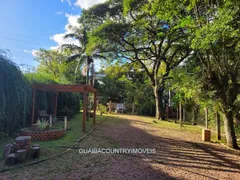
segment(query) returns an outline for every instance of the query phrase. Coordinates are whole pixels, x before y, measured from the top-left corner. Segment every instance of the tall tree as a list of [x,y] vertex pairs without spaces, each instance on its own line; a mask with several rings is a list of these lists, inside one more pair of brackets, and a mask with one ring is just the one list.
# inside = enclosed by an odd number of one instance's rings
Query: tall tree
[[[91,53],[97,50],[108,55],[111,55],[112,59],[118,59],[141,65],[141,66],[151,82],[155,97],[156,107],[156,119],[164,119],[163,94],[166,81],[171,70],[178,66],[180,62],[187,58],[190,53],[189,44],[189,39],[186,38],[188,31],[184,31],[184,25],[181,25],[182,22],[178,21],[173,21],[174,17],[165,10],[159,15],[150,11],[153,2],[143,1],[133,1],[125,0],[123,1],[111,0],[105,3],[97,5],[84,12],[81,18],[92,27],[92,31],[89,34],[89,41],[87,45],[87,52]],[[170,1],[167,5],[172,6]]]
[[[203,63],[203,71],[206,78],[204,83],[208,86],[209,90],[214,90],[216,99],[220,104],[221,111],[226,120],[224,120],[227,145],[234,148],[238,148],[233,122],[234,116],[237,116],[239,110],[237,104],[237,97],[239,93],[239,74],[240,60],[239,56],[240,50],[240,26],[239,22],[240,16],[240,2],[237,0],[231,0],[227,1],[221,0],[217,0],[213,1],[175,1],[183,13],[185,19],[188,19],[186,30],[193,32],[190,34],[193,39],[191,47],[197,52],[199,60]],[[152,11],[160,15],[162,14],[161,9],[166,7],[161,6],[162,0],[153,0],[154,5]],[[175,9],[169,9],[169,13],[173,14],[176,12]],[[179,16],[178,12],[175,16]]]
[[239,80],[240,56],[240,25],[239,21],[240,15],[240,2],[232,0],[233,1],[222,1],[199,3],[191,4],[192,8],[202,9],[196,12],[193,10],[196,14],[195,18],[196,20],[196,25],[201,28],[198,28],[195,33],[195,37],[192,45],[197,51],[200,59],[204,65],[204,71],[206,75],[206,83],[210,84],[210,89],[214,90],[217,100],[220,104],[221,111],[225,118],[224,123],[227,142],[227,145],[234,148],[238,149],[234,127],[233,118],[237,115],[239,110],[236,104],[240,85]]

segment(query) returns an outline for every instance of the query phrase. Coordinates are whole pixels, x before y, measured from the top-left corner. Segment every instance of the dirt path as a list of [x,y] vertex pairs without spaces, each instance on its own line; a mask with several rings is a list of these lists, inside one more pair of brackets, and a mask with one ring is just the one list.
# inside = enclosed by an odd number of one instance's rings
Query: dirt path
[[235,151],[229,150],[216,144],[206,144],[202,143],[199,135],[192,133],[170,129],[155,127],[141,120],[139,116],[120,115],[118,119],[114,118],[110,118],[100,126],[88,137],[79,144],[78,148],[156,148],[156,154],[79,154],[77,149],[70,152],[61,157],[32,166],[0,174],[0,179],[110,179],[187,179],[240,179],[240,153]]

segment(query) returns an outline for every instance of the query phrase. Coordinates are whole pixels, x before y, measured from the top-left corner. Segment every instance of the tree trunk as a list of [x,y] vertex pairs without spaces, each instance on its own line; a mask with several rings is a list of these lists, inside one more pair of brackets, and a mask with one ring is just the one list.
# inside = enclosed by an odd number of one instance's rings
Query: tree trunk
[[13,153],[12,153],[8,155],[5,161],[5,163],[7,166],[11,166],[11,165],[15,164],[16,160],[16,155]]
[[133,101],[132,106],[132,114],[136,113],[135,112],[135,103]]
[[221,140],[221,131],[220,120],[220,116],[218,112],[216,112],[216,126],[217,136],[217,140]]
[[233,117],[233,113],[232,111],[228,111],[224,116],[225,116],[224,123],[226,137],[227,143],[228,146],[233,148],[235,149],[239,149],[238,145],[237,144],[235,132],[234,128]]
[[179,108],[177,106],[177,119],[179,119]]
[[187,121],[186,120],[186,111],[184,105],[183,107],[183,122]]
[[156,118],[161,120],[165,120],[164,112],[163,103],[162,101],[163,97],[164,88],[159,88],[156,86],[154,87],[154,91],[156,106]]
[[240,123],[240,116],[239,111],[237,114],[236,112],[235,119],[234,117],[235,121],[235,122],[238,126]]
[[182,127],[182,105],[180,101],[179,103],[179,119],[180,127]]
[[192,112],[192,125],[196,125],[195,118],[195,109],[193,107]]

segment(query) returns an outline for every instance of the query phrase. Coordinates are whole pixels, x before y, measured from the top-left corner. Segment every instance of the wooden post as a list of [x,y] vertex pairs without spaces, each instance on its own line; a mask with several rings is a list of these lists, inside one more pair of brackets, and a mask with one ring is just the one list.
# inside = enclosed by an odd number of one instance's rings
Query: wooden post
[[53,116],[51,114],[49,117],[49,125],[51,129],[52,126]]
[[96,115],[97,101],[97,93],[94,93],[94,106],[93,119],[93,124],[97,123],[96,122]]
[[17,162],[24,162],[26,159],[26,150],[25,150],[21,149],[23,150],[19,150],[16,152]]
[[217,140],[221,140],[221,129],[220,120],[220,116],[218,112],[216,112],[216,126],[217,136]]
[[58,97],[58,93],[55,93],[54,104],[54,115],[57,116],[57,105]]
[[87,92],[85,89],[84,94],[84,98],[83,102],[84,100],[83,105],[83,116],[82,127],[82,131],[85,132],[86,132],[86,120],[87,116],[86,118],[87,114]]
[[211,130],[207,129],[203,129],[202,132],[202,140],[204,141],[206,141],[210,142],[211,140]]
[[31,150],[32,152],[31,156],[33,159],[41,157],[40,156],[40,147],[39,146],[37,147],[36,145],[34,148],[33,146]]
[[14,153],[14,145],[12,144],[7,144],[6,146],[5,144],[3,155],[2,157],[3,159],[7,157],[12,153]]
[[205,108],[205,124],[207,130],[208,128],[208,108]]
[[64,116],[64,130],[67,130],[67,116]]
[[33,97],[32,111],[32,119],[31,124],[34,124],[35,108],[35,102],[36,94],[36,90],[37,89],[33,88],[33,94],[32,99]]
[[16,160],[16,155],[13,153],[11,153],[11,155],[10,153],[6,159],[5,163],[7,166],[11,166],[11,165],[15,164]]

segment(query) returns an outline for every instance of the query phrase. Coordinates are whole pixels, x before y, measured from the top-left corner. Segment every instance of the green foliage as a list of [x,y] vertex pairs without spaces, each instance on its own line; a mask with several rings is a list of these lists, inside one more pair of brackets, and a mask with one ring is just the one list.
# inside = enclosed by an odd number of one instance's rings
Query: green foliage
[[[181,21],[174,21],[175,17],[175,14],[169,13],[168,9],[175,10],[171,3],[177,4],[170,0],[165,3],[164,1],[158,1],[159,5],[165,6],[161,8],[161,14],[156,13],[152,10],[152,6],[155,6],[155,1],[140,0],[140,1],[133,0],[113,1],[109,1],[103,4],[94,6],[88,10],[84,11],[80,19],[90,27],[88,35],[89,35],[89,39],[86,50],[89,54],[96,51],[110,56],[113,61],[118,60],[122,60],[126,63],[137,64],[141,67],[143,74],[148,78],[152,85],[156,101],[161,102],[164,97],[162,97],[166,82],[170,71],[178,66],[180,62],[187,58],[190,52],[190,39],[186,38],[189,32],[184,29],[187,23],[191,21],[191,18],[189,17]],[[159,104],[156,115],[159,117],[160,113],[163,118],[163,109],[162,103]],[[118,13],[112,14],[108,13],[114,8],[118,9]],[[106,7],[103,11],[102,6]],[[90,21],[95,18],[94,22]]]
[[78,113],[81,107],[80,105],[82,97],[82,94],[78,93],[59,93],[58,98],[58,115],[63,116],[67,115],[68,116],[72,116]]
[[[18,67],[11,61],[4,51],[0,56],[0,100],[1,104],[0,109],[0,130],[3,134],[0,136],[7,134],[11,136],[21,128],[29,125],[31,120],[32,100],[32,91],[31,84],[37,83],[50,84],[48,83],[54,84],[58,83],[47,73],[39,73],[35,72],[35,73],[22,74]],[[80,98],[81,96],[77,93],[60,93],[58,100],[58,110],[60,114],[67,115],[73,115],[79,112],[80,106]],[[53,92],[37,91],[36,96],[36,107],[35,111],[40,110],[46,110],[49,112],[53,113]],[[37,118],[37,113],[35,113],[35,118]],[[68,111],[65,109],[68,108]]]
[[49,125],[48,121],[45,119],[40,119],[42,120],[38,119],[37,124],[38,129],[42,131],[45,130],[46,130],[46,129]]
[[62,53],[56,50],[49,50],[41,49],[36,52],[36,60],[40,63],[37,69],[37,76],[41,76],[39,78],[35,76],[39,81],[39,83],[42,79],[46,80],[45,76],[48,79],[54,79],[54,81],[63,84],[68,84],[75,81],[79,80],[83,81],[81,79],[82,77],[80,71],[80,67],[78,66],[83,63],[83,59],[77,59],[82,62],[80,62],[69,60],[69,57],[71,53],[69,49],[71,47],[65,47],[65,49]]
[[[67,115],[71,116],[74,115],[79,112],[80,106],[80,99],[81,97],[79,93],[61,93],[61,91],[58,95],[58,110],[57,114],[62,116]],[[54,98],[53,100],[54,94],[51,92],[41,91],[37,91],[36,96],[36,110],[47,110],[52,113],[53,113],[53,106]],[[54,79],[50,78],[48,74],[36,73],[31,73],[29,74],[25,74],[26,77],[29,82],[29,84],[39,83],[46,84],[58,84],[58,82]]]
[[0,109],[0,131],[6,134],[12,135],[15,131],[15,130],[27,125],[29,122],[28,116],[29,114],[31,99],[31,89],[18,67],[14,64],[6,54],[2,54],[5,52],[1,52],[0,57],[0,100],[1,104]]
[[155,102],[147,101],[143,102],[143,104],[139,105],[138,104],[137,113],[141,115],[155,116],[156,111]]
[[2,139],[6,139],[8,136],[8,134],[4,132],[1,131],[0,134],[0,141]]
[[98,104],[97,110],[101,115],[107,112],[107,107],[102,104]]

